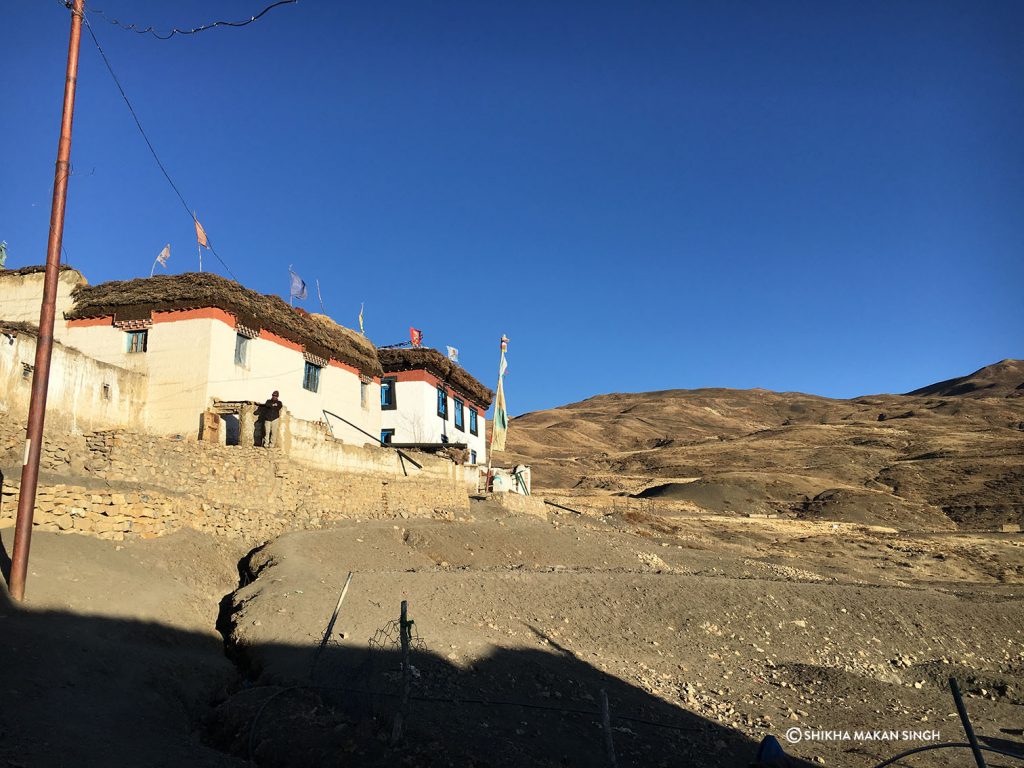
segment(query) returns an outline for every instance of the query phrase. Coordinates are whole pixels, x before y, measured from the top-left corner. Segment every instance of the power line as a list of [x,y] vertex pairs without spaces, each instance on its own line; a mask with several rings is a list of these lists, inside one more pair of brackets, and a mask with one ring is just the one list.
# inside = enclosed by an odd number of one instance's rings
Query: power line
[[[258,20],[271,10],[279,6],[297,3],[299,0],[278,0],[248,19],[239,21],[226,21],[220,20],[189,29],[172,28],[168,34],[160,34],[152,25],[142,29],[135,24],[125,23],[110,17],[102,9],[87,9],[87,12],[98,15],[105,21],[122,29],[140,34],[150,34],[161,40],[167,40],[177,35],[190,35],[202,32],[218,27],[244,27]],[[58,0],[68,8],[72,7],[69,0]]]
[[[88,17],[83,15],[85,26],[126,105],[138,129],[163,175],[181,202],[191,220],[195,221],[195,215],[177,186],[166,169],[144,129],[119,79],[114,71],[89,22]],[[240,282],[214,248],[212,244],[207,237],[207,242],[209,249],[228,273],[236,282]],[[298,0],[282,0],[290,3]]]

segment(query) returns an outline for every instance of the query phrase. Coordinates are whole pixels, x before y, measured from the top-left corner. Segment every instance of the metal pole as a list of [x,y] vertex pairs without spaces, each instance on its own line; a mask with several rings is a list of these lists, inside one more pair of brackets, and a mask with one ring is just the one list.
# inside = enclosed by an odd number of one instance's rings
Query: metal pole
[[337,602],[336,607],[330,619],[321,642],[315,655],[310,674],[312,680],[320,656],[327,644],[331,638],[337,618],[353,577],[353,573],[349,572],[342,591]]
[[610,710],[608,697],[605,689],[600,689],[602,720],[602,726],[604,734],[606,757],[610,768],[617,768],[617,760],[614,747],[613,736],[610,717]]
[[392,746],[399,743],[404,735],[405,721],[409,704],[411,681],[410,652],[410,628],[412,623],[408,619],[408,602],[403,600],[401,604],[399,624],[402,662],[402,688],[399,708],[394,721],[391,739]]
[[[354,429],[371,439],[376,440],[381,447],[390,448],[396,451],[399,455],[419,469],[423,469],[423,465],[420,464],[399,449],[386,443],[379,438],[367,432],[343,417],[330,411],[322,410],[325,416],[333,416]],[[330,429],[330,422],[328,421],[328,426]],[[331,430],[332,434],[333,437],[333,430]]]
[[[491,433],[488,444],[488,456],[484,488],[484,492],[491,491],[491,481],[492,459],[494,435],[494,430],[493,426],[494,420],[494,416],[492,416],[492,426]],[[504,343],[506,340],[504,334],[502,337],[501,360],[503,363],[505,354]],[[503,374],[501,362],[499,364],[499,373],[498,382],[500,387]],[[486,416],[485,418],[485,430],[486,428]]]
[[26,580],[43,433],[55,320],[57,292],[70,162],[72,129],[82,24],[85,0],[75,0],[72,13],[62,119],[55,170],[44,282],[27,429],[11,567],[10,594],[17,601],[23,601]]
[[986,768],[986,763],[982,754],[978,741],[971,724],[964,704],[958,684],[955,677],[949,677],[949,683],[955,705],[966,735],[970,744],[975,761],[978,768]]

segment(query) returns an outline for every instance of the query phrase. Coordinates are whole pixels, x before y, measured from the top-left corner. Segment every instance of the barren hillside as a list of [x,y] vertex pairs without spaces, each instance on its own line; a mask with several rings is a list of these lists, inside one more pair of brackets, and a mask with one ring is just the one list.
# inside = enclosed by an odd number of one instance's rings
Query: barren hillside
[[603,395],[555,409],[531,413],[512,420],[508,453],[501,460],[531,463],[538,488],[572,489],[578,493],[603,493],[687,501],[709,511],[748,513],[790,512],[827,519],[882,523],[914,528],[984,527],[1022,520],[1024,498],[1024,361],[1005,360],[967,376],[925,387],[907,395],[876,395],[844,400],[762,390],[703,389]]

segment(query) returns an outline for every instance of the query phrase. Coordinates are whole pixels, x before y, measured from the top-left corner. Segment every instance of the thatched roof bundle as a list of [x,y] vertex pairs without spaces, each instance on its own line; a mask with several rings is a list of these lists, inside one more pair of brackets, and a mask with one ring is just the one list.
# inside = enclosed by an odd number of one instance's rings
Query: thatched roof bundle
[[39,330],[37,325],[29,322],[0,320],[0,333],[21,334],[34,337],[38,337]]
[[[0,277],[9,276],[22,276],[32,274],[39,274],[45,272],[45,265],[29,265],[18,268],[6,268],[0,269]],[[58,272],[72,271],[76,271],[74,267],[66,264],[59,264]]]
[[76,305],[65,316],[72,319],[112,316],[123,320],[139,319],[155,312],[216,307],[234,315],[239,323],[254,330],[264,329],[298,344],[312,354],[349,364],[367,376],[379,376],[382,372],[376,349],[365,337],[332,321],[326,322],[293,307],[277,296],[260,294],[223,277],[210,273],[186,273],[123,281],[113,281],[91,286],[79,286],[71,293]]
[[422,347],[412,348],[384,348],[378,350],[378,355],[385,373],[413,370],[427,370],[454,388],[460,390],[476,403],[489,408],[494,396],[493,392],[482,384],[459,365],[452,362],[443,354],[435,349]]

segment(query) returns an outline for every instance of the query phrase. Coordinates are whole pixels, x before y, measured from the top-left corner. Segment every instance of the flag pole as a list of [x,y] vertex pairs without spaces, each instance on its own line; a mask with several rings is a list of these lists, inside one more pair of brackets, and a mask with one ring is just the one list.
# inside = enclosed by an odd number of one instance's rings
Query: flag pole
[[[494,428],[493,426],[495,413],[492,417],[492,426],[488,446],[488,456],[486,473],[485,478],[485,492],[489,490],[494,486],[491,480],[492,461],[493,457]],[[498,387],[500,388],[503,374],[505,351],[507,344],[506,336],[502,335],[501,352],[499,366]]]

